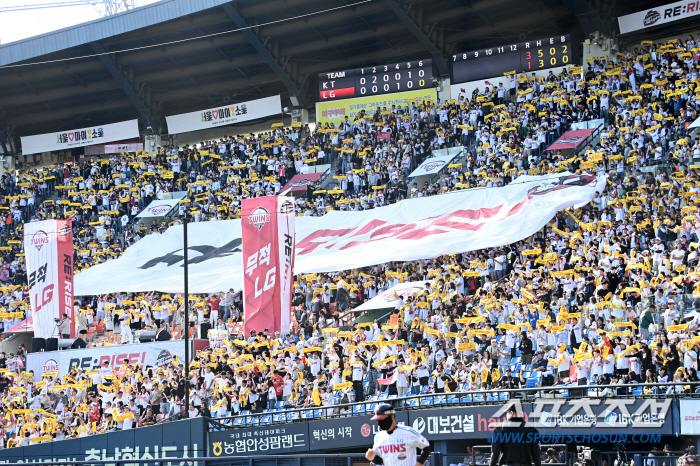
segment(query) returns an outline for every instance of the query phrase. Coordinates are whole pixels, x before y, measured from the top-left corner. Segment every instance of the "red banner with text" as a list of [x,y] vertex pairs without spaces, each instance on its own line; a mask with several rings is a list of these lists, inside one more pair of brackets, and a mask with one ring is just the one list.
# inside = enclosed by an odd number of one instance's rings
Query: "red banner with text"
[[260,198],[244,199],[241,206],[242,214],[242,247],[244,271],[244,313],[246,334],[252,330],[288,333],[290,325],[291,297],[293,275],[292,271],[294,248],[294,205],[291,198],[279,196],[269,196]]
[[32,222],[24,225],[24,244],[26,253],[28,284],[35,337],[40,338],[59,338],[63,336],[75,337],[75,328],[73,298],[73,249],[71,221],[59,220],[49,220],[40,222]]
[[65,313],[70,320],[70,338],[76,338],[76,315],[74,315],[74,287],[73,252],[72,221],[68,220],[57,220],[58,233],[57,242],[57,260],[59,285],[58,296],[61,309],[61,318]]

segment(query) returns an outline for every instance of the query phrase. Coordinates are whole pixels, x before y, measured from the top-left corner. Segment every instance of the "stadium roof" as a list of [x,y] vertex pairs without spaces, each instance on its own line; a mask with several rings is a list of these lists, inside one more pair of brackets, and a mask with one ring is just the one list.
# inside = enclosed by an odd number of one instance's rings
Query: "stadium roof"
[[654,1],[620,2],[597,0],[282,0],[163,0],[157,3],[65,29],[0,46],[0,129],[4,127],[13,137],[102,124],[139,117],[141,124],[165,131],[164,116],[282,93],[283,105],[291,107],[295,97],[301,107],[313,108],[316,74],[326,71],[433,57],[439,74],[446,72],[449,54],[572,32],[580,41],[595,30],[615,31],[615,16],[642,9]]

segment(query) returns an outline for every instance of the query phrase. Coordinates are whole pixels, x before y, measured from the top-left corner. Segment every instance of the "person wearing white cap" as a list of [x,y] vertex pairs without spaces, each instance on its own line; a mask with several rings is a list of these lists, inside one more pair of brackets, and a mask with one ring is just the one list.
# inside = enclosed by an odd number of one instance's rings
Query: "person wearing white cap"
[[664,314],[664,324],[666,328],[673,324],[674,319],[678,319],[680,317],[680,313],[677,307],[676,300],[672,298],[668,300],[668,307]]

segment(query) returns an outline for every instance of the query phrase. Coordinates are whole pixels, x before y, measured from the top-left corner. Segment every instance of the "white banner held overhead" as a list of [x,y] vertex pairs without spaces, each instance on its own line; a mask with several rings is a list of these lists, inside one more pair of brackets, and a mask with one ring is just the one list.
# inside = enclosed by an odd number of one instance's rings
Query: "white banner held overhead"
[[144,143],[128,143],[124,144],[110,144],[104,146],[104,154],[120,154],[124,152],[136,152],[140,151],[144,149]]
[[445,156],[432,157],[427,159],[409,175],[409,178],[413,178],[424,175],[435,174],[439,172],[448,165],[448,163],[456,156],[452,155],[443,155]]
[[166,116],[169,134],[174,134],[205,129],[244,122],[282,113],[281,101],[280,96],[278,95],[256,100],[223,106],[205,110],[170,116]]
[[700,4],[695,0],[685,0],[677,2],[658,6],[651,9],[642,11],[619,17],[618,20],[621,34],[648,28],[692,17],[700,14]]
[[[480,188],[415,199],[404,200],[396,204],[366,211],[348,212],[333,211],[322,217],[296,217],[296,239],[294,273],[339,271],[394,261],[413,260],[510,244],[534,234],[550,221],[559,210],[586,203],[605,188],[606,176],[564,173],[541,176],[523,176],[503,188]],[[77,295],[93,295],[124,291],[143,291],[182,292],[182,226],[174,226],[161,235],[150,235],[128,248],[122,257],[83,271],[76,278]],[[189,288],[194,294],[242,288],[241,220],[195,223],[189,226]]]
[[[129,247],[121,257],[81,272],[75,276],[77,294],[82,296],[100,294],[121,291],[144,291],[156,290],[168,293],[173,292],[182,292],[184,288],[183,249],[183,232],[182,225],[176,225],[166,230],[163,234],[151,234]],[[238,290],[242,288],[243,278],[243,263],[241,249],[242,239],[240,219],[227,221],[193,223],[188,225],[188,257],[189,289],[191,293],[227,291],[231,288]]]
[[69,149],[79,147],[101,144],[128,139],[139,138],[138,119],[126,121],[66,131],[60,131],[38,135],[21,137],[22,153],[26,155],[45,152]]
[[430,282],[426,280],[427,281],[419,281],[400,283],[391,288],[380,293],[378,295],[354,309],[354,311],[359,312],[382,309],[395,308],[397,299],[396,296],[400,296],[403,298],[413,295],[425,289],[425,284]]
[[297,224],[295,272],[324,272],[350,269],[388,262],[432,258],[445,254],[476,250],[510,244],[533,235],[550,221],[557,212],[574,205],[589,202],[597,192],[603,192],[607,179],[601,176],[563,172],[544,176],[522,176],[507,186],[500,188],[480,188],[409,200],[372,210],[353,212],[332,211],[322,217],[303,217]]
[[178,199],[167,199],[163,200],[156,200],[150,203],[147,208],[140,212],[136,217],[162,217],[169,213],[172,209],[178,205],[179,201]]

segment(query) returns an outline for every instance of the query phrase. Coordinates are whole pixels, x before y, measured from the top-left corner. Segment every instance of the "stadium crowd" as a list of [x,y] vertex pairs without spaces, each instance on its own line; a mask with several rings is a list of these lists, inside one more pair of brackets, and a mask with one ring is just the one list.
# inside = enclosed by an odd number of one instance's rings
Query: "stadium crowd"
[[[17,324],[30,312],[21,242],[21,223],[48,218],[73,218],[77,270],[112,259],[148,232],[134,227],[133,218],[160,193],[188,190],[190,198],[179,207],[197,222],[237,218],[241,198],[273,194],[306,165],[332,162],[336,168],[333,190],[311,185],[297,201],[298,215],[322,215],[329,210],[364,210],[411,198],[457,190],[503,186],[519,175],[565,172],[607,174],[608,187],[582,209],[561,212],[540,233],[505,247],[331,273],[298,276],[295,283],[293,328],[289,335],[271,334],[266,328],[242,334],[240,292],[191,296],[191,322],[211,321],[213,328],[232,333],[220,345],[198,354],[187,375],[182,360],[157,368],[127,364],[74,370],[70,375],[26,373],[21,355],[0,355],[0,439],[9,447],[147,425],[175,416],[228,415],[287,407],[339,409],[332,406],[380,396],[467,392],[488,388],[521,388],[539,385],[614,385],[605,395],[637,393],[644,382],[683,382],[667,388],[643,388],[661,393],[697,390],[697,359],[700,346],[700,313],[682,314],[684,297],[700,293],[698,188],[700,139],[690,140],[687,126],[696,119],[699,49],[692,39],[660,45],[649,43],[619,53],[615,63],[600,59],[539,79],[524,74],[504,76],[503,83],[445,102],[415,102],[334,124],[321,123],[316,128],[275,128],[269,133],[228,138],[191,147],[166,148],[153,156],[137,153],[3,176],[0,187],[5,215],[1,272],[4,329]],[[184,334],[184,297],[154,293],[80,297],[77,316],[78,330],[101,328],[102,344],[130,343],[143,328],[167,329],[175,339]],[[343,328],[342,313],[402,282],[420,282],[420,291],[396,295],[395,311],[385,320]],[[467,153],[463,162],[450,167],[432,184],[407,186],[405,177],[436,149],[464,144]],[[600,141],[569,156],[545,149],[575,123],[603,119]],[[187,378],[191,389],[191,406],[183,406]],[[165,230],[169,223],[155,223],[152,234]]]

